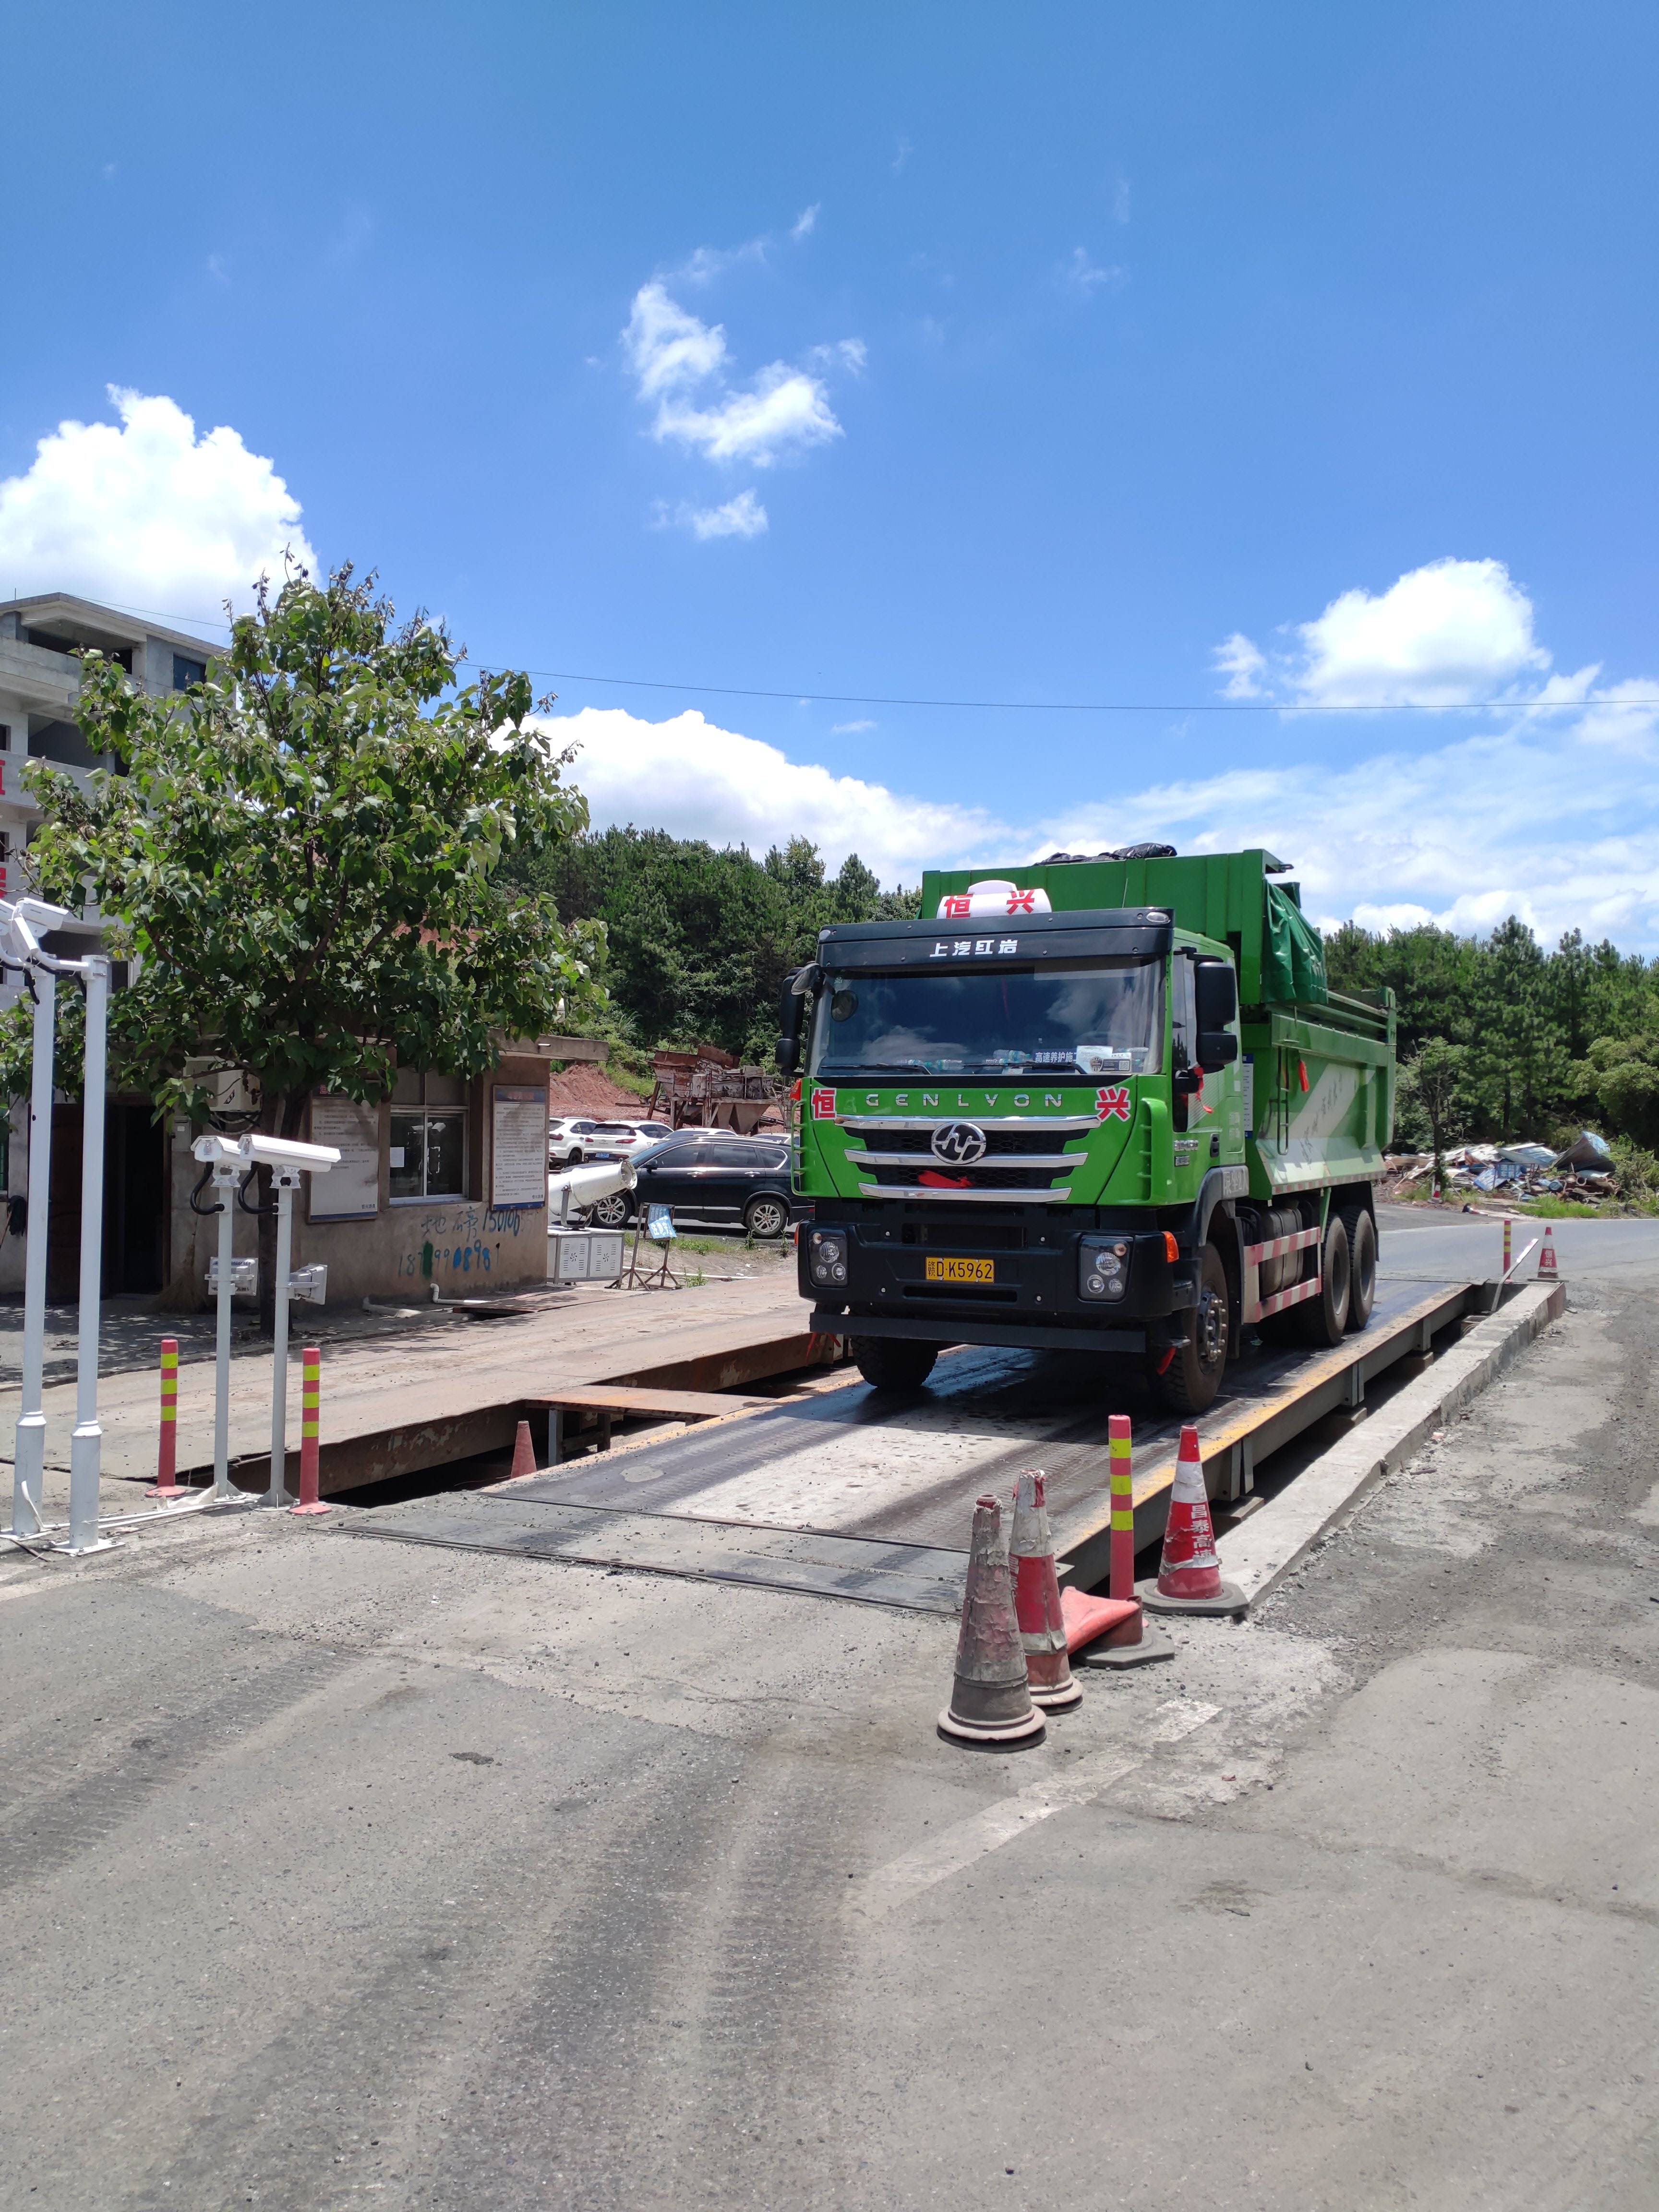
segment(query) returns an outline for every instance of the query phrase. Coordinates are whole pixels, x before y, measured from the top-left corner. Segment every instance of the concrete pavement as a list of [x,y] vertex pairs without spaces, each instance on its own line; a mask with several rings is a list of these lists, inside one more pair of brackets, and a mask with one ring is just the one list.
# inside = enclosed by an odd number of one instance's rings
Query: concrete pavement
[[[1576,1224],[1568,1316],[1412,1466],[1389,1480],[1243,1626],[1183,1620],[1174,1665],[1088,1680],[1085,1705],[1032,1753],[988,1758],[945,1747],[933,1733],[955,1641],[948,1621],[800,1597],[341,1540],[340,1522],[200,1523],[49,1579],[27,1562],[0,1571],[0,1964],[9,1992],[0,2087],[9,2150],[0,2202],[84,2207],[800,2207],[1489,2208],[1647,2209],[1659,2185],[1659,2095],[1652,2067],[1659,1933],[1654,1748],[1659,1732],[1659,1471],[1653,1452],[1659,1239],[1649,1224]],[[1384,1267],[1437,1265],[1440,1246],[1384,1232]]]

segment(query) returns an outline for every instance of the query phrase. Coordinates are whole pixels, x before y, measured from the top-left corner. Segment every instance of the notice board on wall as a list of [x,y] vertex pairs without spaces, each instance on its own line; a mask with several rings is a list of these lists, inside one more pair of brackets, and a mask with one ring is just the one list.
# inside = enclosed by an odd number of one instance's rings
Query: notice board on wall
[[492,1105],[491,1206],[497,1208],[545,1206],[547,1200],[548,1100],[545,1086],[495,1085]]
[[378,1214],[380,1176],[380,1109],[337,1096],[319,1093],[311,1103],[310,1142],[336,1147],[342,1155],[337,1164],[325,1174],[307,1175],[307,1218],[312,1222],[372,1218]]

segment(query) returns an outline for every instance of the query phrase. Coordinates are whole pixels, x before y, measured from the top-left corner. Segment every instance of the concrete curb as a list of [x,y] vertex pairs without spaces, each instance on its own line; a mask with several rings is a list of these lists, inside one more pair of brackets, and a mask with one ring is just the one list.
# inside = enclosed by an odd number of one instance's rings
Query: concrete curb
[[1254,1603],[1259,1601],[1326,1531],[1344,1518],[1375,1484],[1413,1457],[1432,1431],[1485,1389],[1565,1308],[1565,1290],[1559,1283],[1528,1285],[1496,1313],[1483,1320],[1456,1346],[1286,1486],[1278,1497],[1218,1541],[1224,1574]]

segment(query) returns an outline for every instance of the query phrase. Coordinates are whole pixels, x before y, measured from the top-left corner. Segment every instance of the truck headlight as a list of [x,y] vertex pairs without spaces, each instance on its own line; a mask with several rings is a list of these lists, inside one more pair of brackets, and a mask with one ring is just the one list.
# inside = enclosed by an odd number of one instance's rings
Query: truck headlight
[[1086,1300],[1112,1300],[1120,1298],[1125,1294],[1129,1248],[1127,1241],[1085,1243],[1079,1246],[1079,1294]]
[[844,1233],[815,1228],[811,1231],[808,1241],[809,1273],[815,1282],[829,1285],[844,1285],[847,1280],[847,1241]]

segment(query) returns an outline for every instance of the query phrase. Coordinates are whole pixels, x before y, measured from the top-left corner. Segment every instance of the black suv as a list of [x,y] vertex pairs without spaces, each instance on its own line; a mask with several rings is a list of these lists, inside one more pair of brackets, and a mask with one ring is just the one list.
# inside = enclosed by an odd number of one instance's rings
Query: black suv
[[590,1217],[601,1225],[617,1226],[653,1206],[670,1207],[677,1223],[697,1221],[724,1225],[738,1222],[756,1238],[780,1238],[796,1209],[791,1195],[787,1145],[781,1137],[743,1137],[724,1130],[686,1129],[631,1156],[636,1176],[636,1188],[595,1202]]

